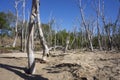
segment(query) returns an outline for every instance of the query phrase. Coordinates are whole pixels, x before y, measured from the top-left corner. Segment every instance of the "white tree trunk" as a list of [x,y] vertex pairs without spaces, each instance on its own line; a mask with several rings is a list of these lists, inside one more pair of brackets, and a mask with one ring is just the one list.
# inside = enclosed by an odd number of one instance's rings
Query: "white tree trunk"
[[31,19],[29,26],[29,31],[28,42],[27,46],[28,50],[27,49],[28,57],[28,73],[30,74],[34,74],[35,70],[35,65],[34,52],[34,46],[33,48],[34,40],[34,24],[32,24],[32,20]]
[[18,36],[18,32],[17,28],[18,24],[18,3],[20,2],[15,1],[15,5],[16,17],[15,30],[15,38],[12,46],[15,47],[16,45],[17,38]]
[[46,42],[43,34],[40,21],[39,6],[39,0],[32,0],[32,9],[30,18],[29,29],[28,41],[27,46],[28,60],[28,69],[29,67],[28,72],[31,74],[35,72],[35,66],[34,51],[34,30],[35,22],[37,19],[38,30],[39,28],[40,41],[43,47],[43,60],[46,60],[46,56],[49,54],[49,50]]
[[22,14],[23,18],[21,29],[21,51],[23,51],[23,37],[25,26],[25,0],[23,0],[23,5],[22,6],[23,10]]
[[35,14],[34,16],[35,12],[35,9],[36,5],[34,0],[32,2],[32,9],[30,19],[29,25],[28,29],[29,29],[28,39],[27,42],[28,40],[27,44],[27,48],[28,60],[28,73],[33,74],[35,71],[35,65],[34,52],[34,46],[33,48],[34,40],[34,28],[35,18]]
[[28,32],[29,20],[29,11],[28,14],[28,19],[26,20],[28,20],[26,25],[25,28],[25,41],[24,48],[24,52],[28,51],[27,50],[27,41],[28,35],[27,37]]
[[40,39],[41,45],[42,43],[43,51],[43,60],[46,60],[46,56],[49,55],[49,49],[47,45],[47,43],[45,39],[42,31],[40,18],[39,9],[39,4],[40,6],[39,2],[40,4],[39,0],[34,0],[36,4],[36,11],[37,19],[38,23],[37,23],[39,31]]
[[64,52],[65,53],[68,49],[70,39],[69,35],[66,40],[66,42]]
[[98,37],[99,49],[102,50],[101,42],[100,37],[100,30],[99,23],[99,19],[100,7],[100,0],[98,0],[98,4],[97,15],[97,27],[98,33]]
[[[27,44],[27,29],[28,25],[26,25],[25,28],[25,36],[24,47],[24,52],[26,52],[27,48],[26,50],[27,46],[26,48]],[[28,24],[28,23],[27,22],[27,24]]]
[[[107,26],[105,19],[104,12],[104,0],[102,2],[102,16],[101,14],[103,25],[104,25],[104,29],[106,32],[108,38],[108,49],[110,49],[111,51],[112,47],[112,41],[110,37],[110,28],[106,28],[105,30],[105,26]],[[105,38],[106,39],[107,41],[107,38]],[[106,45],[107,45],[107,44],[106,43]]]
[[79,0],[79,6],[81,15],[82,21],[86,31],[89,42],[91,50],[92,52],[93,50],[92,37],[89,30],[88,30],[86,21],[85,20],[83,11],[82,4],[81,0]]

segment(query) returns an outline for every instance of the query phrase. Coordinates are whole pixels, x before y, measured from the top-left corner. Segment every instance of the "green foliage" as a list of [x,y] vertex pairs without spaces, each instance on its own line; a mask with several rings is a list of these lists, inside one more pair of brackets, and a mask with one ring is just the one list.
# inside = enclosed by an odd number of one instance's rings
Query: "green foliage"
[[1,12],[0,15],[0,29],[6,29],[7,27],[7,22],[5,18],[6,16],[4,12]]
[[93,41],[92,39],[93,43],[93,45],[96,49],[99,45],[98,42],[98,36],[93,37]]
[[1,47],[0,45],[0,52],[3,53],[10,53],[14,50],[20,50],[20,47],[19,46],[12,48],[14,47]]
[[58,32],[57,31],[56,37],[57,41],[57,45],[63,45],[64,47],[66,40],[67,36],[69,35],[66,30],[62,30]]
[[11,26],[13,26],[15,21],[15,17],[13,13],[9,11],[10,12],[4,13],[6,12],[0,12],[0,34],[3,35],[9,35],[10,33],[8,32],[12,30]]

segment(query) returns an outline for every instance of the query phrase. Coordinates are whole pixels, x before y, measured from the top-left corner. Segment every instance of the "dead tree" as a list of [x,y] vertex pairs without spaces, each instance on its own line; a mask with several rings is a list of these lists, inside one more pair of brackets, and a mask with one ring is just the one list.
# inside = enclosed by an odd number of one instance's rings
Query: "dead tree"
[[35,1],[33,0],[32,3],[32,9],[30,17],[29,26],[28,28],[29,30],[28,38],[27,47],[28,61],[28,73],[33,74],[35,71],[35,65],[34,52],[33,44],[34,42],[34,30],[35,16],[36,16],[35,13],[36,3],[35,2],[36,0]]
[[15,38],[12,46],[15,47],[16,45],[16,43],[18,35],[18,5],[20,1],[15,1],[15,7],[14,5],[16,13],[16,17],[15,30]]
[[43,49],[43,60],[46,60],[46,56],[49,55],[49,49],[47,45],[47,43],[45,39],[43,34],[40,20],[39,7],[39,0],[35,0],[36,4],[36,16],[38,23],[37,21],[37,25],[39,30],[40,41],[42,45]]
[[98,5],[97,3],[98,7],[96,8],[97,18],[97,29],[98,37],[99,49],[102,50],[101,41],[100,28],[99,19],[100,7],[100,0],[98,0]]
[[23,0],[22,9],[23,9],[22,12],[23,10],[22,15],[23,17],[21,29],[21,51],[23,51],[23,37],[25,25],[25,0]]
[[27,44],[28,32],[29,20],[29,11],[28,14],[27,23],[25,25],[25,35],[24,48],[24,52],[28,51],[27,50]]
[[[106,33],[108,38],[108,49],[110,49],[111,50],[112,49],[112,41],[110,36],[110,25],[106,23],[106,21],[105,21],[105,15],[104,15],[104,0],[102,0],[102,14],[101,14],[102,22],[103,22],[104,29]],[[104,38],[107,39],[107,38]],[[105,40],[106,41],[106,40]]]
[[65,47],[64,50],[64,54],[68,49],[70,40],[70,36],[68,35],[66,39]]
[[34,46],[33,48],[34,44],[34,27],[36,19],[37,21],[37,25],[39,29],[40,40],[41,44],[43,47],[43,60],[46,60],[46,58],[45,58],[48,53],[49,55],[49,50],[46,42],[43,34],[41,26],[40,20],[39,16],[40,17],[39,11],[39,7],[40,3],[39,5],[39,0],[32,0],[32,9],[30,18],[29,27],[28,41],[27,46],[28,60],[28,69],[29,67],[28,71],[30,74],[34,73],[35,69],[35,65],[34,52]]
[[86,31],[89,42],[90,46],[92,52],[93,51],[93,47],[92,40],[91,32],[89,31],[87,23],[85,19],[83,9],[82,4],[82,0],[79,0],[79,6],[81,15],[82,21]]

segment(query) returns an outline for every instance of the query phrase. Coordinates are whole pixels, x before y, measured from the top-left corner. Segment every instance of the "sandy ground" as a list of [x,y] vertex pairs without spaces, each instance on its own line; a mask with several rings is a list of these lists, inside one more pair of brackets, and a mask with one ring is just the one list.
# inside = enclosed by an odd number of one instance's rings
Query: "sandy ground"
[[105,51],[89,52],[82,51],[76,50],[78,51],[69,51],[68,53],[64,53],[61,51],[51,52],[51,56],[47,58],[50,60],[46,63],[40,63],[39,58],[40,60],[41,56],[42,53],[37,52],[35,53],[36,61],[36,70],[35,74],[31,75],[26,74],[25,72],[27,68],[27,54],[25,53],[10,53],[0,54],[0,80],[120,80],[120,52],[116,53],[117,52],[103,52]]

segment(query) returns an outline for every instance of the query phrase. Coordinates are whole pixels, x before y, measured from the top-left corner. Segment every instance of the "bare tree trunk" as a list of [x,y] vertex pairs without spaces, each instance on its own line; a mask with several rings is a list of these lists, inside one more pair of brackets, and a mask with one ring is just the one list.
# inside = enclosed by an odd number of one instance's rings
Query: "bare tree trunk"
[[29,27],[28,26],[29,30],[28,38],[27,47],[28,61],[28,73],[33,74],[35,71],[35,65],[34,52],[34,46],[33,48],[34,40],[34,31],[35,17],[36,3],[37,0],[32,0],[32,9],[30,18]]
[[57,32],[55,30],[55,34],[54,43],[54,52],[56,49],[56,34]]
[[69,43],[70,39],[69,34],[68,37],[67,37],[65,46],[64,53],[68,50]]
[[49,24],[48,22],[49,30],[48,38],[49,40],[49,45],[52,46],[52,34],[51,27],[53,23],[54,19],[52,22],[52,13],[51,11],[49,18]]
[[16,17],[15,30],[15,38],[12,46],[15,47],[16,45],[16,43],[18,35],[18,28],[17,30],[18,22],[18,3],[20,2],[16,1],[15,0],[15,5]]
[[93,47],[92,40],[92,35],[91,37],[90,32],[87,31],[88,38],[90,45],[91,51],[93,51]]
[[25,26],[25,0],[23,0],[23,5],[22,6],[23,10],[22,14],[23,18],[21,29],[21,51],[23,51],[23,37]]
[[97,15],[97,27],[98,33],[98,37],[99,49],[102,50],[101,42],[100,35],[100,31],[99,22],[99,18],[100,6],[100,0],[98,0],[98,4]]
[[34,74],[35,70],[35,65],[34,52],[34,46],[33,48],[34,40],[34,25],[32,21],[33,15],[31,15],[31,19],[29,25],[29,33],[27,46],[28,60],[28,73],[33,74]]
[[41,45],[42,43],[43,51],[43,60],[46,60],[46,56],[49,55],[49,49],[47,45],[47,43],[45,39],[42,31],[40,19],[39,8],[39,0],[34,0],[34,1],[36,5],[36,11],[35,9],[37,18],[38,23],[37,23],[39,31],[40,39]]
[[103,24],[104,26],[104,28],[106,32],[108,39],[108,49],[110,49],[111,51],[112,45],[111,41],[112,41],[110,37],[110,33],[109,28],[105,28],[107,25],[105,20],[104,11],[104,1],[102,1],[102,16],[101,14]]
[[108,45],[107,43],[108,47],[108,50],[112,50],[112,40],[110,36],[110,33],[109,28],[107,32],[106,31],[108,39]]
[[24,52],[28,51],[27,50],[27,40],[28,36],[26,35],[28,35],[28,31],[29,19],[29,11],[28,13],[28,19],[26,20],[28,20],[26,25],[25,28],[25,39],[24,48]]
[[81,3],[81,0],[79,0],[79,6],[81,14],[82,21],[86,31],[87,35],[90,45],[91,51],[93,51],[93,50],[92,37],[91,38],[90,32],[87,27],[87,25],[84,17],[83,10]]
[[28,42],[27,46],[28,60],[28,69],[29,67],[28,72],[31,74],[35,72],[35,66],[34,51],[34,30],[35,22],[37,19],[37,23],[39,31],[41,45],[43,46],[43,60],[46,60],[46,56],[49,54],[49,50],[46,42],[43,34],[40,21],[39,6],[39,0],[32,0],[32,9],[30,18],[29,29]]

